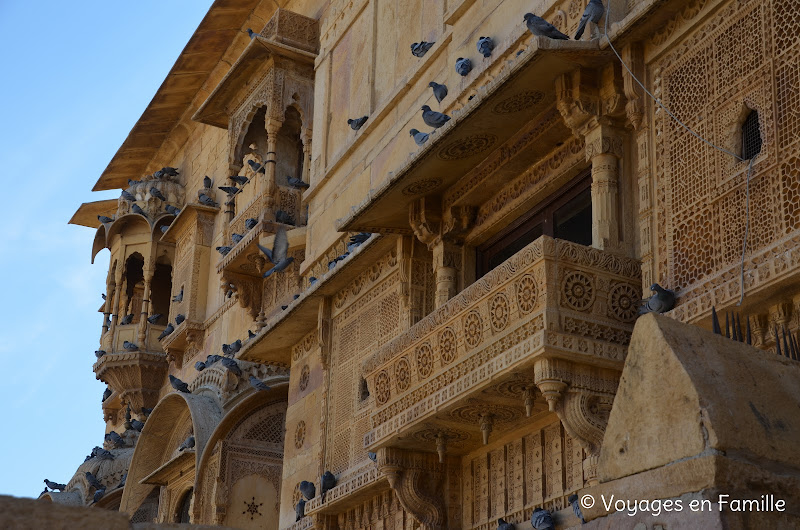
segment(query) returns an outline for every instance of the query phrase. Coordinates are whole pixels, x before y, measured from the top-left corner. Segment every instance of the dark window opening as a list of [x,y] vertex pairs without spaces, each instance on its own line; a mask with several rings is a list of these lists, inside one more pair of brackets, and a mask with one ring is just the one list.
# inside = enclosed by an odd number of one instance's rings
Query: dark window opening
[[190,509],[193,493],[193,488],[190,488],[185,494],[179,506],[179,511],[176,518],[176,523],[182,523],[186,524],[190,523]]
[[755,157],[761,152],[762,144],[758,112],[753,109],[745,119],[742,125],[742,159],[749,160]]
[[588,175],[583,174],[522,216],[509,227],[477,250],[477,278],[481,277],[543,235],[565,240],[588,246],[592,244],[592,223],[591,180]]
[[368,387],[367,381],[362,377],[360,380],[360,401],[364,401],[368,399],[370,395],[370,393]]
[[138,323],[141,311],[144,288],[144,277],[143,273],[144,259],[139,253],[134,253],[128,257],[125,263],[123,300],[120,305],[120,309],[118,317],[120,320],[127,315],[134,315],[131,324]]
[[152,301],[152,305],[151,314],[159,314],[163,315],[156,321],[156,325],[164,326],[168,323],[168,319],[172,288],[171,280],[172,276],[172,267],[167,263],[156,263],[152,281],[150,297]]

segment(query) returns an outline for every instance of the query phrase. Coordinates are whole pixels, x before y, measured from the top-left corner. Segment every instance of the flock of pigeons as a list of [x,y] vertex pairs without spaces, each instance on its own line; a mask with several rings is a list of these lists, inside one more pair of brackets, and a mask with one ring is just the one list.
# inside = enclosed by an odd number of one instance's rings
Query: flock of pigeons
[[[307,501],[313,499],[316,495],[316,487],[314,483],[306,480],[300,482],[298,488],[303,495],[295,507],[296,517],[296,521],[300,521],[305,515],[305,505]],[[330,471],[326,471],[320,478],[320,492],[323,502],[327,492],[334,488],[337,484],[337,480],[334,474]]]

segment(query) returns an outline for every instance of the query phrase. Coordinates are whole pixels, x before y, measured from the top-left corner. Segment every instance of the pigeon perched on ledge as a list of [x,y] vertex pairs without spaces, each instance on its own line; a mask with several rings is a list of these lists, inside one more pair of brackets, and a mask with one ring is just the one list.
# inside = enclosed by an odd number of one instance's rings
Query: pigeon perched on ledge
[[185,321],[186,317],[182,314],[178,314],[175,318],[175,323],[178,325]]
[[253,228],[258,224],[258,220],[255,218],[247,218],[245,222],[245,227],[248,231],[249,230]]
[[555,530],[555,525],[550,511],[538,507],[534,509],[531,518],[531,525],[536,530]]
[[113,219],[109,217],[102,215],[98,215],[97,217],[100,222],[104,224],[107,224],[113,222]]
[[254,172],[266,173],[265,172],[265,165],[257,163],[253,160],[247,160],[248,163]]
[[85,477],[89,485],[97,489],[103,489],[106,487],[89,471],[85,472]]
[[156,187],[151,187],[149,191],[151,196],[165,202],[168,200]]
[[301,520],[305,515],[304,514],[304,510],[306,502],[304,499],[300,499],[297,504],[295,508],[296,518],[296,522]]
[[305,499],[310,500],[314,498],[316,494],[316,488],[314,484],[310,481],[302,480],[299,485],[298,488],[301,493],[305,498]]
[[128,315],[125,315],[120,321],[120,325],[126,325],[131,324],[134,317],[133,313]]
[[288,184],[294,188],[299,189],[306,189],[310,187],[310,184],[306,183],[301,179],[289,176],[287,179]]
[[183,300],[184,290],[182,286],[180,293],[172,298],[172,301],[175,302],[182,302]]
[[188,384],[176,377],[170,374],[169,379],[171,386],[176,390],[185,393],[191,393],[188,387]]
[[242,186],[248,182],[250,181],[247,177],[238,175],[234,175],[229,177],[229,179],[240,186]]
[[347,122],[351,129],[355,131],[359,130],[364,124],[368,120],[368,116],[364,116],[356,119],[348,119]]
[[44,480],[45,485],[52,490],[64,491],[62,490],[66,489],[66,485],[50,481],[48,479],[44,479]]
[[569,37],[560,31],[554,26],[542,18],[530,13],[526,13],[524,16],[524,20],[527,27],[533,35],[545,37],[552,39],[563,40],[569,40]]
[[654,313],[664,313],[672,309],[675,305],[676,299],[676,295],[674,291],[662,288],[658,283],[653,283],[650,288],[654,294],[649,298],[643,301],[643,305],[639,308],[639,314]]
[[320,482],[321,487],[320,487],[322,499],[324,501],[325,494],[336,486],[337,480],[334,474],[330,471],[326,471],[321,477]]
[[455,65],[455,69],[457,73],[463,77],[468,75],[472,69],[472,64],[470,59],[466,58],[457,58]]
[[432,88],[433,93],[438,103],[440,103],[447,96],[448,92],[447,86],[443,84],[439,84],[433,81],[431,81],[428,86]]
[[134,213],[138,214],[146,218],[148,217],[146,213],[139,205],[135,204],[134,203],[131,207],[131,211]]
[[489,37],[485,37],[481,36],[477,42],[477,48],[478,52],[482,54],[486,59],[490,56],[495,46],[493,40]]
[[162,332],[158,337],[158,340],[161,340],[169,335],[173,332],[175,328],[174,327],[171,323],[168,323],[164,330]]
[[582,16],[575,36],[575,40],[579,40],[583,34],[583,33],[588,22],[591,22],[597,25],[605,12],[605,9],[601,0],[589,0],[589,1]]
[[170,214],[174,216],[176,216],[180,213],[180,209],[174,206],[168,204],[166,205],[165,206],[165,211]]
[[423,40],[423,41],[416,43],[411,44],[412,55],[416,57],[423,57],[431,48],[436,42],[427,42]]
[[200,193],[198,197],[200,203],[206,206],[215,207],[219,206],[217,202],[216,202],[207,195],[203,193]]
[[132,419],[130,423],[131,423],[131,428],[137,432],[141,432],[144,426],[144,422],[134,419]]
[[568,501],[572,507],[573,511],[576,516],[581,522],[581,524],[585,524],[585,520],[582,514],[581,507],[579,501],[578,494],[573,494],[568,497]]
[[121,198],[129,202],[133,202],[136,201],[136,197],[124,189],[121,193]]
[[182,451],[194,448],[195,446],[195,438],[192,434],[179,446],[178,451]]
[[232,373],[238,377],[242,377],[242,371],[235,359],[224,357],[221,360],[221,364],[226,368]]
[[150,324],[156,324],[156,323],[163,315],[159,313],[157,313],[148,317],[147,320]]
[[515,530],[515,524],[511,523],[506,522],[502,517],[498,519],[498,525],[497,530]]
[[265,391],[270,390],[271,387],[258,378],[250,374],[249,378],[249,382],[252,387],[258,391]]
[[422,113],[422,118],[426,125],[436,128],[442,127],[446,123],[452,118],[442,113],[432,110],[428,105],[424,105],[421,107]]
[[123,342],[123,348],[128,351],[136,351],[140,348],[134,343],[130,342],[126,340],[126,341]]

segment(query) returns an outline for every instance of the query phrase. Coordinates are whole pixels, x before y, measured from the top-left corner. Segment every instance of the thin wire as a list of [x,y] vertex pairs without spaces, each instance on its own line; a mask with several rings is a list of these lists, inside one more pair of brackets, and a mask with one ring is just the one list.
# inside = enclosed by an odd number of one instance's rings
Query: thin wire
[[[740,161],[746,161],[746,159],[728,150],[718,146],[700,135],[679,119],[662,103],[660,99],[650,92],[627,65],[613,44],[608,36],[608,21],[610,17],[610,0],[605,15],[603,36],[622,65],[635,82],[639,85],[646,94],[678,124],[692,135],[713,148],[721,152],[729,155]],[[739,301],[736,305],[741,306],[744,296],[744,276],[745,256],[749,231],[750,219],[750,208],[749,185],[755,154],[749,162],[746,174],[746,214],[740,272],[740,297]]]

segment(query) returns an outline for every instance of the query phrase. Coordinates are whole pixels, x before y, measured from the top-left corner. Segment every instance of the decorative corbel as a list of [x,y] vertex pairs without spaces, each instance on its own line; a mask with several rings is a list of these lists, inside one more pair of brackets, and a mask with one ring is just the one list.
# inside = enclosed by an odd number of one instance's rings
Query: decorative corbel
[[462,242],[467,232],[472,228],[477,212],[477,208],[473,206],[455,206],[447,208],[443,215],[441,230],[441,234],[442,238],[455,242]]
[[380,472],[387,477],[390,486],[396,495],[403,509],[410,514],[424,530],[444,530],[447,525],[447,512],[443,495],[445,476],[445,471],[441,465],[436,454],[415,452],[394,448],[380,448],[377,455],[377,462]]
[[238,296],[238,300],[241,307],[247,309],[253,320],[257,319],[262,307],[263,287],[263,281],[261,278],[240,274],[226,270],[222,273],[224,281],[234,285]]
[[433,247],[440,238],[440,224],[438,220],[434,219],[434,214],[431,208],[431,200],[424,197],[412,202],[409,208],[409,224],[415,235],[418,239],[430,249]]
[[645,112],[645,107],[644,92],[642,88],[636,81],[633,76],[640,80],[644,80],[645,66],[643,50],[641,43],[637,42],[625,46],[621,51],[622,59],[629,67],[633,75],[626,69],[622,72],[624,91],[627,101],[625,108],[627,120],[636,131],[641,127]]
[[600,95],[597,90],[598,82],[596,75],[593,71],[585,68],[579,68],[561,75],[556,79],[556,91],[557,107],[564,121],[576,137],[581,138],[585,129],[593,124],[601,114],[601,106]]
[[583,389],[570,389],[559,402],[555,411],[568,434],[580,444],[587,454],[583,464],[585,480],[591,484],[596,483],[597,479],[597,466],[601,446],[608,421],[614,398],[613,394],[591,392]]

